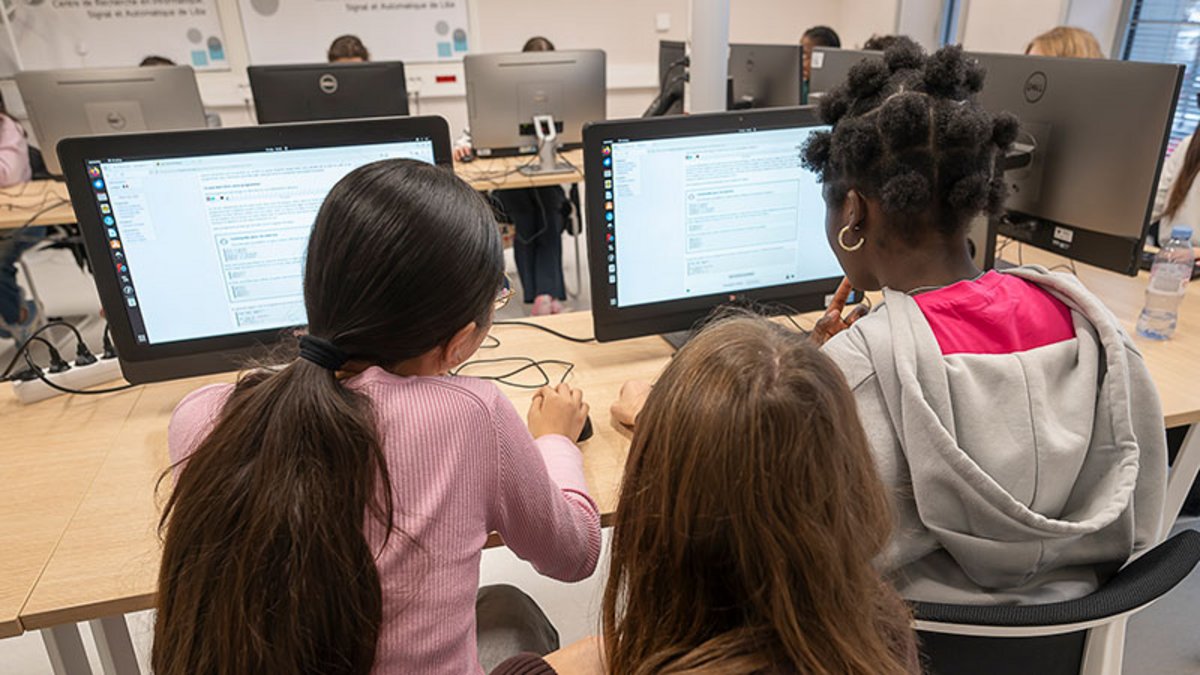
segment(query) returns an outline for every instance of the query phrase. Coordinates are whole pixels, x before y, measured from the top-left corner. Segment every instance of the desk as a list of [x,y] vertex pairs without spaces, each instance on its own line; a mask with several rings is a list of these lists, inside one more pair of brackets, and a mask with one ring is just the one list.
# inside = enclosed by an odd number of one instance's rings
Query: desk
[[[0,190],[0,230],[15,229],[24,226],[63,224],[75,223],[76,219],[65,183],[49,180],[25,183]],[[568,184],[584,181],[580,168],[568,173],[529,177],[520,173],[519,168],[537,160],[535,155],[497,158],[481,158],[469,163],[455,163],[455,173],[477,190],[514,189]],[[582,150],[574,150],[560,154],[561,159],[577,167],[582,167]]]
[[[20,578],[0,580],[7,599],[0,607],[0,623],[9,630],[44,629],[49,644],[56,629],[66,636],[75,629],[71,622],[91,621],[95,633],[112,637],[113,645],[100,645],[102,652],[133,654],[121,614],[152,608],[160,549],[155,530],[160,502],[154,493],[155,482],[166,466],[166,423],[173,406],[188,392],[206,382],[231,381],[231,374],[141,387],[110,397],[63,397],[22,408],[5,392],[0,392],[0,416],[8,433],[0,458],[6,494],[11,481],[17,486],[0,513],[0,541],[25,542],[24,533],[35,533],[26,546],[0,548],[0,567],[7,572],[19,563]],[[628,445],[627,433],[615,427],[606,412],[626,378],[652,378],[668,361],[671,349],[657,337],[599,345],[578,345],[523,327],[498,326],[493,330],[503,345],[486,356],[521,355],[562,358],[578,365],[569,382],[583,388],[591,406],[596,435],[584,445],[585,475],[606,522],[614,510]],[[1195,387],[1194,366],[1200,359],[1200,284],[1192,285],[1176,339],[1159,344],[1135,337],[1162,396],[1165,420],[1170,427],[1200,422],[1200,388]],[[1131,333],[1142,303],[1145,281],[1077,265],[1080,278],[1107,302]],[[1192,433],[1173,470],[1168,502],[1178,508],[1179,496],[1200,468],[1200,434]],[[591,335],[590,313],[578,313],[534,319],[540,323],[572,335]],[[1023,260],[1051,266],[1065,262],[1056,256],[1024,247]],[[532,393],[502,387],[520,411],[526,408]],[[19,607],[19,624],[11,616],[14,603]]]
[[20,184],[7,188],[0,189],[0,230],[15,229],[25,226],[68,224],[76,222],[75,214],[69,200],[66,185],[58,181],[44,180]]

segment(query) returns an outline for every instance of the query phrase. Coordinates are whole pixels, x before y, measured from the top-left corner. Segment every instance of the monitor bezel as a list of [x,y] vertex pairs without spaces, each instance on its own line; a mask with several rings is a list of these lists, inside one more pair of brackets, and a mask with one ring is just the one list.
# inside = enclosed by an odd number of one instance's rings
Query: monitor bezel
[[[588,227],[587,236],[595,339],[602,342],[689,330],[719,306],[729,304],[752,305],[762,310],[807,312],[823,309],[842,280],[842,275],[790,284],[778,285],[731,294],[715,294],[621,308],[610,306],[605,227]],[[828,126],[819,120],[815,106],[792,107],[592,123],[584,127],[584,162],[586,179],[588,223],[604,223],[603,166],[602,146],[607,139],[644,140],[788,128]]]
[[88,160],[148,160],[275,150],[280,151],[381,143],[398,143],[425,138],[432,140],[435,163],[452,172],[451,140],[447,122],[439,116],[360,119],[188,131],[65,138],[58,147],[70,196],[93,270],[97,289],[126,379],[135,384],[240,369],[250,358],[263,356],[263,349],[295,333],[298,326],[146,345],[137,344],[112,261],[101,218],[87,174]]
[[[255,111],[255,119],[260,125],[362,119],[356,116],[345,116],[333,118],[302,118],[288,114],[273,115],[284,111],[272,108],[276,103],[262,95],[263,78],[278,75],[303,76],[310,75],[317,79],[323,74],[328,73],[341,77],[370,73],[392,74],[397,77],[402,108],[393,116],[409,116],[411,112],[407,86],[407,73],[404,61],[388,61],[259,65],[247,66],[247,76]],[[299,93],[296,97],[315,98],[310,91]],[[337,99],[344,102],[347,97],[343,95]],[[256,80],[258,84],[256,93]]]

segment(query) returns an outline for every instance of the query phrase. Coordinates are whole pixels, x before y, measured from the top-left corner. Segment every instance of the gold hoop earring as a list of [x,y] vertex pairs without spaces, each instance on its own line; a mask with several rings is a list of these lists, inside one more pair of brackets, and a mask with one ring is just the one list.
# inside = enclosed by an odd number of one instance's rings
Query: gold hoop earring
[[844,240],[845,235],[850,231],[851,227],[852,226],[848,225],[841,229],[838,236],[838,244],[844,251],[853,252],[861,249],[865,242],[865,237],[861,238],[857,243],[852,246],[847,245]]

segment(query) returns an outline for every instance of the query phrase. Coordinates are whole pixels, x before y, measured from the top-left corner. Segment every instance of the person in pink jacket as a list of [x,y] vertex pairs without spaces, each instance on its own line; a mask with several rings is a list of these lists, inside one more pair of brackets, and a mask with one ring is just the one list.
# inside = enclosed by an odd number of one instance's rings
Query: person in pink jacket
[[164,541],[152,662],[155,673],[482,673],[476,639],[476,608],[481,552],[490,533],[498,531],[507,546],[545,575],[570,582],[592,575],[600,551],[600,518],[584,482],[581,453],[575,444],[589,412],[580,392],[564,385],[537,392],[526,423],[493,383],[447,374],[476,351],[489,330],[495,308],[507,299],[500,238],[490,208],[477,193],[447,170],[411,160],[385,160],[354,170],[334,187],[318,213],[307,251],[303,285],[309,332],[299,339],[299,357],[249,372],[235,385],[206,386],[183,399],[172,418],[168,438],[176,483],[162,515]]
[[[16,265],[24,251],[44,237],[44,227],[31,227],[16,231],[0,232],[0,339],[12,339],[20,343],[24,342],[39,324],[40,319],[37,305],[33,300],[26,300],[16,280]],[[30,181],[32,175],[30,163],[28,142],[22,125],[7,112],[4,102],[0,98],[0,188],[6,188]]]

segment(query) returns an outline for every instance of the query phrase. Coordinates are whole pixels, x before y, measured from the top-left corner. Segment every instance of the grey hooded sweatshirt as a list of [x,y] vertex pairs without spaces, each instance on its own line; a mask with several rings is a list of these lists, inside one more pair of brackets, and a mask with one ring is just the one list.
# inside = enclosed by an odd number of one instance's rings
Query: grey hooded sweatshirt
[[841,367],[855,396],[883,480],[893,492],[897,526],[880,566],[892,576],[903,596],[915,600],[983,604],[1051,602],[1085,596],[1133,556],[1156,543],[1162,523],[1167,468],[1164,420],[1157,392],[1139,353],[1110,311],[1074,277],[1026,266],[1006,272],[1041,286],[1070,309],[1076,338],[1012,354],[943,354],[926,318],[912,296],[885,289],[883,304],[823,348]]

